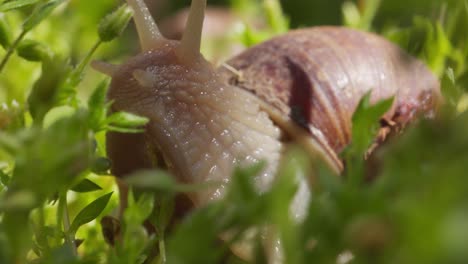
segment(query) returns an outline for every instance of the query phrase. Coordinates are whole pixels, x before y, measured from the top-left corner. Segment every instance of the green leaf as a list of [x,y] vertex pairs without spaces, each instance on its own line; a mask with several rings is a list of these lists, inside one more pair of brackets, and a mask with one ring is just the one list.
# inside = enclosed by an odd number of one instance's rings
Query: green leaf
[[267,39],[272,37],[276,33],[273,33],[265,31],[259,31],[255,30],[252,26],[244,23],[240,29],[238,33],[238,36],[239,40],[244,46],[249,47],[260,43],[267,40]]
[[286,33],[289,29],[289,20],[286,16],[281,7],[281,4],[279,0],[267,0],[263,3],[267,20],[267,21],[269,25],[275,34]]
[[51,108],[44,117],[43,123],[43,127],[46,128],[50,126],[54,123],[62,119],[72,117],[78,110],[75,108],[70,106],[64,105],[63,106],[59,106]]
[[[465,218],[468,211],[467,195],[468,187],[466,175],[468,160],[468,112],[454,116],[432,120],[422,120],[414,127],[409,130],[396,141],[390,145],[382,159],[383,164],[382,173],[373,186],[385,199],[381,207],[390,217],[393,233],[392,241],[399,241],[394,246],[390,247],[384,257],[387,263],[389,256],[400,263],[429,263],[437,259],[437,263],[449,263],[453,260],[461,260],[468,259],[468,254],[467,250],[457,251],[461,248],[466,248],[466,239],[461,239],[467,230],[466,219],[463,226],[458,226],[458,221],[452,218],[460,216]],[[451,233],[457,237],[446,238],[446,231]],[[424,240],[420,238],[424,232]]]
[[460,88],[456,85],[456,82],[454,72],[452,68],[448,68],[445,73],[441,81],[441,91],[448,104],[452,106],[455,109],[457,106],[460,99],[463,94],[463,93]]
[[425,50],[425,56],[428,64],[431,69],[439,76],[443,74],[445,70],[447,60],[454,50],[450,41],[447,36],[445,31],[440,23],[436,23],[433,34],[426,45]]
[[195,184],[188,184],[178,183],[174,178],[174,177],[165,171],[161,170],[141,170],[127,176],[124,181],[131,186],[139,189],[144,190],[150,191],[158,193],[169,194],[181,192],[183,193],[199,191],[212,186],[220,183],[216,182],[210,182]]
[[161,237],[164,237],[164,234],[171,221],[174,212],[175,206],[175,201],[174,197],[165,197],[157,196],[156,202],[154,207],[154,211],[153,218],[151,218]]
[[155,199],[154,195],[150,193],[143,193],[136,199],[131,188],[128,194],[128,205],[126,209],[123,213],[123,223],[120,228],[119,235],[120,238],[115,245],[115,250],[109,251],[110,255],[107,263],[125,264],[128,263],[143,263],[144,260],[156,245],[157,240],[151,238],[143,226],[144,223],[152,212]]
[[238,167],[234,170],[227,197],[230,201],[234,201],[240,203],[247,202],[255,198],[258,194],[253,182],[254,176],[259,174],[266,165],[263,161],[246,167]]
[[10,186],[14,186],[15,190],[27,190],[35,193],[38,204],[52,197],[58,192],[68,190],[80,174],[88,168],[92,155],[90,135],[86,127],[86,114],[82,112],[77,112],[72,116],[58,120],[46,128],[40,128],[36,126],[16,132],[15,135],[10,135],[10,142],[19,145],[14,152],[15,166],[12,174]]
[[131,18],[133,13],[131,8],[127,5],[123,5],[112,13],[106,16],[100,23],[98,29],[98,34],[101,41],[106,42],[110,41],[120,36],[123,31],[126,27]]
[[72,191],[82,193],[95,191],[100,190],[102,190],[102,188],[98,185],[92,181],[88,179],[83,179],[83,180],[71,188]]
[[101,41],[97,41],[91,48],[88,52],[84,59],[77,65],[69,75],[67,81],[67,85],[71,88],[69,89],[73,89],[79,85],[82,80],[83,80],[85,67],[88,65],[92,58],[92,57],[97,50],[100,46],[102,42]]
[[[32,243],[32,234],[29,220],[27,211],[20,210],[20,211],[13,210],[5,212],[2,216],[1,226],[2,235],[0,239],[0,243],[3,242],[2,244],[8,248],[12,249],[13,252],[8,255],[4,255],[8,257],[9,261],[1,263],[27,263],[26,256]],[[4,257],[0,256],[0,260]]]
[[16,155],[18,151],[22,148],[21,144],[21,140],[14,136],[6,133],[0,132],[0,148],[4,151],[11,155]]
[[373,140],[380,126],[379,121],[382,116],[389,110],[393,103],[394,98],[392,97],[378,102],[373,105],[370,105],[371,90],[362,97],[353,115],[352,120],[352,147],[356,152],[354,153],[364,154],[367,149]]
[[381,0],[368,0],[364,2],[359,2],[359,7],[356,3],[349,1],[344,2],[342,6],[342,11],[343,15],[344,25],[355,28],[368,31],[372,28],[372,23],[374,19],[381,4]]
[[124,127],[136,127],[145,125],[149,120],[148,118],[139,116],[131,113],[125,112],[118,112],[113,114],[108,117],[107,121],[109,124],[116,125]]
[[128,128],[116,126],[109,125],[106,127],[107,131],[109,131],[123,133],[140,133],[144,132],[144,129],[138,128]]
[[24,39],[26,40],[21,41],[19,45],[17,46],[16,51],[19,56],[29,61],[42,61],[45,59],[51,58],[52,55],[52,51],[44,44],[34,40],[28,39]]
[[0,45],[5,49],[7,49],[12,43],[12,35],[11,24],[10,26],[5,16],[5,14],[1,13],[0,14]]
[[167,249],[168,263],[219,263],[223,254],[226,254],[226,247],[215,246],[218,244],[219,235],[228,231],[231,238],[223,238],[231,242],[237,241],[243,243],[241,235],[249,229],[250,233],[254,233],[258,232],[256,224],[268,222],[269,217],[268,210],[268,195],[262,195],[257,191],[253,181],[254,177],[260,173],[264,167],[264,163],[259,163],[243,168],[237,168],[232,176],[226,195],[220,200],[216,201],[212,201],[205,206],[193,212],[187,218],[175,231],[169,239]]
[[81,261],[80,261],[78,257],[74,252],[73,248],[69,245],[67,244],[63,244],[53,249],[48,255],[44,256],[41,260],[42,260],[41,264],[44,263],[57,263],[78,264],[90,264],[89,262]]
[[125,178],[125,182],[131,186],[142,189],[146,190],[161,191],[169,191],[171,192],[175,191],[177,183],[171,175],[164,171],[160,170],[143,170],[132,174]]
[[23,31],[27,32],[28,31],[29,31],[36,26],[43,20],[48,17],[51,12],[60,4],[65,1],[63,0],[52,0],[42,4],[34,10],[32,14],[27,18],[23,24]]
[[355,28],[359,28],[359,24],[362,19],[362,18],[356,3],[349,1],[345,1],[342,6],[343,20],[343,24],[346,26]]
[[285,154],[279,169],[279,171],[267,198],[270,204],[270,212],[271,220],[279,233],[278,237],[281,237],[283,252],[285,259],[285,263],[302,263],[302,252],[296,249],[300,248],[299,232],[298,225],[291,216],[291,204],[298,190],[300,183],[307,184],[307,178],[311,174],[310,161],[306,154],[298,149],[290,149]]
[[5,12],[20,8],[26,6],[34,4],[40,1],[41,0],[14,0],[7,2],[0,5],[0,12]]
[[133,192],[129,192],[128,199],[128,208],[124,213],[124,217],[125,223],[135,226],[141,225],[150,215],[153,209],[155,199],[153,193],[143,193],[139,194],[137,198],[134,198],[137,196]]
[[345,177],[347,182],[352,186],[359,186],[363,182],[365,171],[364,157],[375,138],[380,127],[380,118],[389,110],[393,103],[393,97],[378,102],[373,105],[370,104],[371,90],[365,94],[359,103],[352,117],[352,133],[351,144],[346,147],[342,153],[346,164]]
[[367,0],[363,11],[362,12],[362,17],[361,19],[359,28],[363,30],[370,30],[372,27],[372,23],[375,17],[376,16],[382,2],[382,0]]
[[88,100],[89,118],[90,127],[92,128],[94,132],[98,132],[105,129],[105,123],[108,110],[109,103],[106,103],[106,97],[109,83],[108,79],[100,82]]
[[8,186],[10,182],[10,176],[7,174],[1,169],[0,170],[0,183],[5,186]]
[[112,131],[134,133],[138,133],[144,131],[141,127],[149,122],[149,118],[139,116],[131,113],[125,112],[118,112],[111,115],[106,119],[106,123],[109,130]]
[[110,192],[110,193],[104,195],[100,197],[82,209],[74,219],[71,225],[69,230],[71,233],[75,233],[78,229],[81,226],[97,218],[102,212],[105,208],[109,201],[113,193],[114,192]]
[[218,203],[212,203],[198,210],[197,210],[186,219],[177,229],[169,239],[167,246],[167,263],[173,263],[177,264],[188,263],[220,263],[220,259],[224,251],[222,247],[216,246],[219,234],[222,230],[219,228],[226,225],[226,221],[232,220],[230,215],[223,214],[222,205]]
[[[101,81],[90,97],[88,101],[88,108],[92,111],[97,110],[99,111],[100,109],[105,107],[106,103],[106,96],[108,88],[109,82],[108,78],[105,80]],[[102,114],[98,115],[101,116]]]
[[29,210],[34,207],[37,203],[36,197],[35,196],[33,192],[27,191],[23,190],[25,191],[17,191],[12,193],[11,192],[9,196],[4,199],[0,200],[0,211],[16,211]]
[[42,73],[38,80],[34,83],[33,87],[28,97],[28,103],[30,108],[30,112],[35,122],[41,122],[48,111],[55,106],[61,105],[67,101],[66,98],[74,98],[74,93],[65,89],[64,85],[68,75],[71,71],[71,67],[66,59],[57,56],[46,60],[42,64]]

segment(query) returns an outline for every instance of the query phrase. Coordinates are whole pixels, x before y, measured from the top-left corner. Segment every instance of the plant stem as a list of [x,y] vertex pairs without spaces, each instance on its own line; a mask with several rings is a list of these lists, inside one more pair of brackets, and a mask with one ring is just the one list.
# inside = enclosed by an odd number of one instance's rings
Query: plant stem
[[165,242],[164,235],[161,235],[161,238],[159,240],[159,244],[160,258],[160,262],[161,264],[165,264],[167,260],[166,256],[165,247]]
[[62,204],[62,200],[59,196],[58,206],[57,204],[56,221],[56,226],[61,229],[62,226],[63,214],[64,209]]
[[364,5],[360,8],[362,8],[361,13],[362,18],[361,21],[361,28],[368,30],[370,30],[373,21],[381,4],[381,0],[367,0],[369,1],[364,1]]
[[84,69],[91,59],[93,54],[94,54],[97,49],[102,43],[102,41],[98,40],[88,52],[84,59],[83,59],[71,73],[69,77],[68,81],[71,86],[71,87],[75,87],[81,82]]
[[13,43],[8,49],[6,54],[0,64],[0,74],[3,69],[11,56],[18,45],[22,39],[23,39],[27,32],[26,30],[22,30],[22,31],[20,34]]
[[76,70],[77,73],[81,75],[81,74],[84,70],[85,66],[89,63],[93,55],[101,44],[102,44],[102,40],[98,40],[88,52],[84,59],[83,59],[77,67]]
[[69,217],[67,201],[66,196],[66,192],[59,195],[59,212],[57,212],[61,215],[60,219],[61,218],[63,223],[58,223],[59,225],[63,224],[63,230],[65,234],[65,239],[66,243],[70,246],[74,255],[77,255],[74,236],[76,235],[74,234],[69,232],[70,226],[70,221]]

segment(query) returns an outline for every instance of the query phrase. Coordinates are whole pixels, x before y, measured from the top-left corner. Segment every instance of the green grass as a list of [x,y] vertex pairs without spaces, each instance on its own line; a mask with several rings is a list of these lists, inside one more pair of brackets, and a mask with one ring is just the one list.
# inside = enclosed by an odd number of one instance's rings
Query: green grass
[[[204,186],[180,185],[165,171],[141,171],[129,180],[130,184],[145,191],[131,196],[121,223],[116,220],[118,201],[114,179],[109,173],[104,141],[106,131],[138,133],[147,120],[127,113],[109,114],[105,97],[109,81],[88,68],[91,57],[118,63],[138,50],[134,30],[127,26],[131,13],[126,6],[119,6],[118,1],[6,0],[0,2],[0,173],[0,263],[222,263],[245,263],[230,253],[228,245],[219,243],[219,234],[228,231],[233,235],[230,243],[239,240],[246,231],[268,225],[274,226],[282,239],[286,263],[336,263],[338,258],[352,257],[349,263],[465,263],[468,259],[468,181],[466,174],[468,159],[468,122],[466,88],[468,84],[468,2],[463,0],[437,0],[283,1],[284,15],[277,1],[234,0],[215,2],[224,5],[232,4],[245,19],[263,18],[267,26],[261,30],[244,26],[227,34],[226,39],[249,46],[293,28],[327,23],[340,24],[382,34],[425,62],[440,77],[445,103],[437,120],[420,120],[376,154],[380,168],[374,181],[365,181],[366,163],[362,158],[375,135],[378,116],[387,109],[390,101],[369,105],[365,96],[353,117],[353,142],[342,155],[348,165],[340,179],[317,164],[314,193],[305,222],[297,224],[288,217],[289,204],[297,187],[291,175],[310,172],[310,157],[293,146],[286,154],[276,181],[270,191],[258,194],[249,179],[261,169],[262,164],[235,170],[226,198],[195,210],[179,226],[170,227],[175,195],[179,192],[198,190]],[[260,244],[260,234],[254,233],[254,263],[266,263]],[[173,10],[189,3],[175,0],[166,10]],[[147,220],[157,229],[149,234],[142,224]],[[204,48],[208,54],[215,45],[209,43]],[[114,240],[117,232],[121,239]]]

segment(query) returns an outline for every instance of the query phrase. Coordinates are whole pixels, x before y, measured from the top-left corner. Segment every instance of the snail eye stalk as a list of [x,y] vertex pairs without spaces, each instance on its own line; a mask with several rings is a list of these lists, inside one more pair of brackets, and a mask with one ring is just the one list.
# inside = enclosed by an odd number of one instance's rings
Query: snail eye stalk
[[141,47],[144,52],[150,50],[156,46],[163,40],[165,39],[160,32],[158,27],[155,22],[143,0],[127,0],[127,2],[133,10],[134,12],[133,18],[137,29]]
[[200,51],[201,39],[203,24],[204,16],[206,5],[206,0],[192,0],[192,2],[188,19],[186,23],[186,27],[184,33],[182,37],[181,43],[177,50],[178,57],[185,60],[194,61],[198,56]]

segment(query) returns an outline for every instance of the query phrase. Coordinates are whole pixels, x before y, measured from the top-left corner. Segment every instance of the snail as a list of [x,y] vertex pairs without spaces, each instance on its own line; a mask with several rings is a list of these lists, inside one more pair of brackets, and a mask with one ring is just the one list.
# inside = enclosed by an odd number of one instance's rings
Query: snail
[[[264,160],[267,165],[253,180],[260,192],[267,190],[273,180],[286,144],[296,142],[338,175],[344,167],[338,153],[349,143],[351,136],[351,117],[361,97],[371,89],[371,103],[394,96],[393,107],[381,118],[406,125],[418,115],[433,115],[439,95],[439,82],[422,62],[408,55],[395,45],[376,35],[342,27],[323,26],[296,30],[269,40],[245,51],[217,68],[203,58],[199,51],[206,0],[193,0],[185,30],[180,42],[163,38],[142,0],[126,0],[134,11],[134,19],[139,36],[142,52],[118,66],[95,61],[94,68],[112,77],[108,94],[112,111],[126,111],[147,117],[149,121],[143,134],[107,133],[107,151],[112,163],[112,173],[120,178],[138,169],[153,167],[156,161],[165,165],[179,181],[190,183],[216,182],[215,186],[187,195],[193,206],[200,206],[223,197],[234,168]],[[291,206],[292,215],[299,220],[304,216],[311,190],[303,179],[298,179],[300,187]]]

